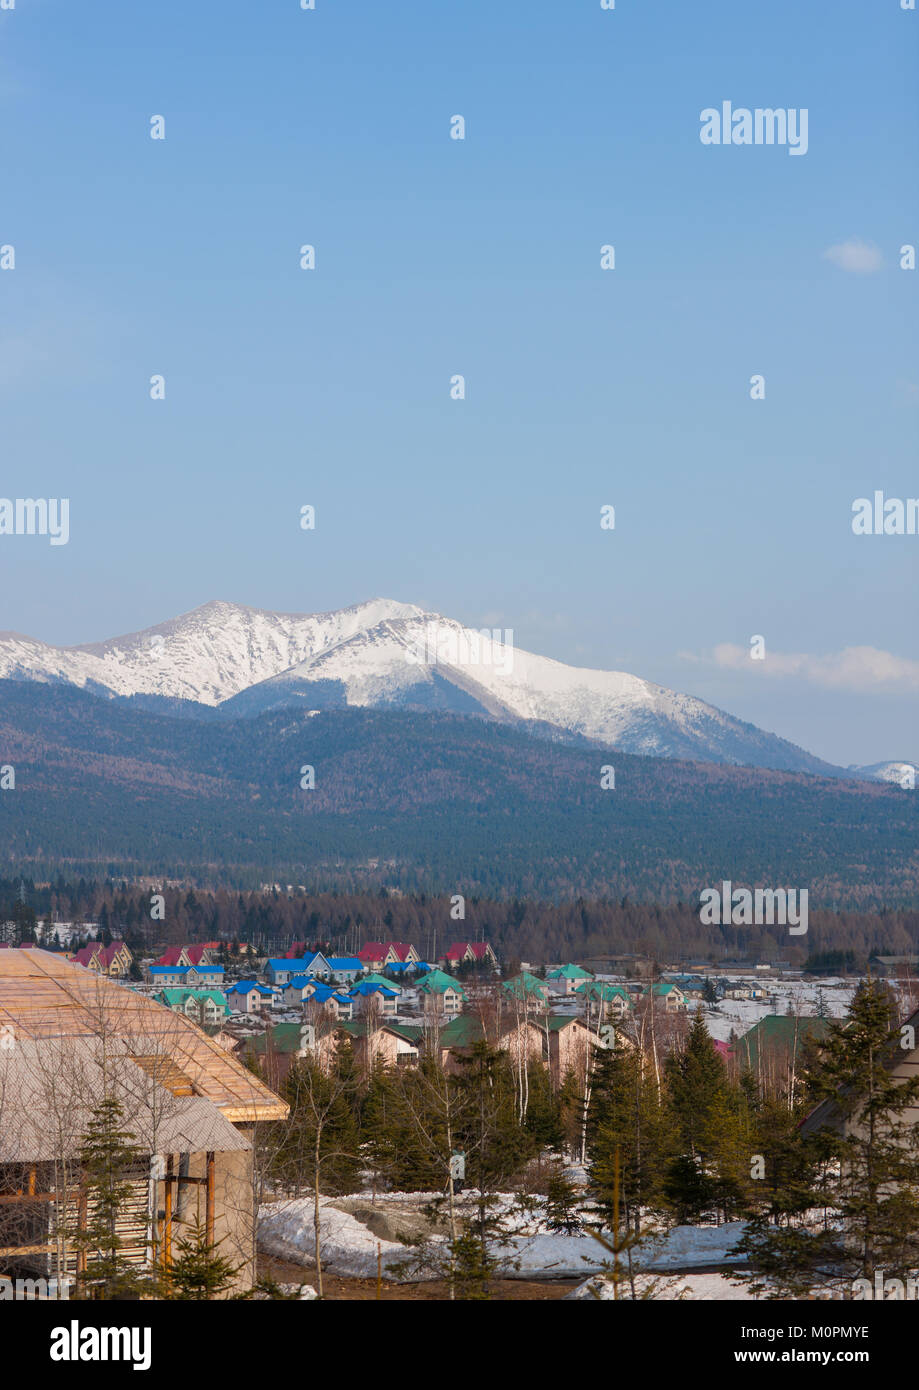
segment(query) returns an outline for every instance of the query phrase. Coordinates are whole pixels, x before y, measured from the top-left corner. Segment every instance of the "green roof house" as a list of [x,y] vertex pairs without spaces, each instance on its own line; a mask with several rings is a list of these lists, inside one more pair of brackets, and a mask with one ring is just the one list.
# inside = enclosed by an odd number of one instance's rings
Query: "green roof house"
[[624,986],[591,980],[578,986],[575,993],[587,1001],[589,1014],[595,1019],[598,1014],[601,1019],[608,1017],[620,1020],[630,1012],[633,1007],[632,997]]
[[225,995],[220,990],[201,988],[182,989],[169,987],[161,990],[153,997],[160,1003],[175,1012],[181,1013],[200,1026],[212,1025],[221,1023],[227,1015],[229,1011]]
[[522,973],[504,982],[502,988],[510,997],[532,1004],[545,1004],[548,996],[546,983],[528,972]]
[[647,987],[642,991],[643,995],[651,994],[653,999],[663,1001],[667,1011],[675,1012],[686,1008],[686,995],[673,982],[659,981],[653,984],[650,989]]
[[425,974],[420,981],[418,986],[424,1012],[430,1015],[441,1015],[452,1017],[461,1012],[466,999],[466,994],[459,982],[441,970],[435,969]]
[[398,995],[402,994],[402,987],[392,979],[384,976],[378,973],[372,973],[361,977],[359,983],[364,985],[369,984],[380,986],[392,991]]
[[765,1015],[731,1046],[731,1054],[743,1069],[751,1071],[757,1076],[777,1068],[781,1070],[794,1061],[800,1061],[804,1045],[811,1040],[820,1041],[824,1036],[829,1026],[826,1020],[816,1017],[798,1017],[786,1015]]
[[572,994],[584,982],[593,979],[592,974],[576,964],[569,963],[547,972],[546,980],[551,982],[553,989],[557,992],[565,994]]

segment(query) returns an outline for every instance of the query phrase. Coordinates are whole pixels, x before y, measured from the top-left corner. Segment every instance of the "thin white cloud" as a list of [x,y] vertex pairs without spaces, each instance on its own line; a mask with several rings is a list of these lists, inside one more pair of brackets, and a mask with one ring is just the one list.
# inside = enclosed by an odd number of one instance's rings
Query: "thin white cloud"
[[866,274],[879,271],[883,264],[883,254],[877,246],[855,238],[830,247],[823,254],[823,258],[829,261],[840,269],[847,272]]
[[919,692],[919,663],[870,646],[855,646],[824,655],[775,652],[770,650],[767,642],[764,660],[753,659],[749,648],[727,643],[716,646],[710,654],[679,653],[682,659],[726,669],[780,678],[796,678],[824,688],[857,692],[883,692],[900,693]]

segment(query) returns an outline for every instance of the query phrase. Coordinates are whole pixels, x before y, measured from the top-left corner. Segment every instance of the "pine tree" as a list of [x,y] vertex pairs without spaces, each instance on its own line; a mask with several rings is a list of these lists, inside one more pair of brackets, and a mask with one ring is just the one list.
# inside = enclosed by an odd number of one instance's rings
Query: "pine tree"
[[661,1206],[664,1161],[670,1149],[657,1089],[640,1049],[597,1050],[592,1076],[587,1119],[587,1150],[590,1161],[590,1191],[599,1215],[608,1227],[613,1220],[614,1188],[626,1222],[639,1224],[641,1209]]
[[[919,1127],[909,1116],[919,1103],[919,1078],[899,1079],[892,1074],[896,1063],[904,1059],[893,1001],[885,988],[870,980],[858,990],[845,1021],[832,1022],[816,1059],[808,1069],[807,1081],[811,1100],[824,1103],[814,1116],[794,1165],[800,1184],[786,1191],[782,1226],[773,1227],[765,1214],[753,1222],[743,1245],[759,1272],[758,1288],[766,1278],[769,1297],[804,1297],[820,1284],[851,1289],[855,1278],[874,1282],[875,1275],[906,1279],[919,1263]],[[823,1222],[814,1221],[814,1211],[823,1208]]]
[[184,1301],[193,1300],[209,1300],[217,1298],[231,1287],[241,1266],[219,1254],[216,1246],[209,1243],[205,1226],[197,1216],[189,1233],[176,1241],[177,1255],[165,1274],[166,1298]]
[[579,1213],[580,1203],[574,1184],[568,1180],[560,1163],[555,1163],[552,1168],[548,1181],[545,1211],[547,1224],[551,1230],[560,1230],[570,1235],[580,1230],[581,1224]]
[[124,1110],[115,1098],[106,1098],[92,1109],[80,1150],[80,1161],[86,1198],[87,1221],[69,1234],[73,1248],[85,1253],[86,1263],[78,1282],[88,1297],[95,1299],[130,1299],[150,1291],[153,1282],[124,1255],[124,1243],[118,1231],[118,1220],[134,1191],[128,1175],[143,1159],[134,1142],[135,1134],[123,1128]]
[[665,1186],[665,1195],[679,1222],[688,1223],[699,1219],[704,1212],[718,1206],[724,1194],[723,1163],[725,1152],[722,1128],[729,1113],[727,1077],[722,1059],[715,1050],[702,1016],[699,1012],[694,1018],[683,1051],[670,1054],[666,1063],[667,1105],[679,1151],[669,1165]]

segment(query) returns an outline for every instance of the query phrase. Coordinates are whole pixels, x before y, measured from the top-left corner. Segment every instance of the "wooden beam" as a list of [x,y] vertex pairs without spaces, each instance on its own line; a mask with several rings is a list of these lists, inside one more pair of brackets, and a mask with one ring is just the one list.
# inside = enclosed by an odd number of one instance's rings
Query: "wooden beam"
[[173,1157],[170,1153],[167,1157],[165,1187],[165,1214],[163,1248],[163,1263],[165,1268],[170,1267],[172,1256],[172,1219],[173,1197]]
[[12,1257],[22,1255],[41,1254],[53,1252],[54,1247],[50,1242],[45,1244],[24,1246],[17,1246],[0,1248],[0,1257]]
[[[88,1195],[85,1185],[80,1191],[78,1201],[78,1228],[81,1232],[86,1229],[87,1221]],[[87,1252],[85,1248],[78,1248],[76,1266],[78,1275],[85,1274],[87,1265]]]
[[214,1151],[208,1151],[206,1157],[206,1240],[208,1249],[213,1248],[214,1238],[215,1190],[215,1155]]

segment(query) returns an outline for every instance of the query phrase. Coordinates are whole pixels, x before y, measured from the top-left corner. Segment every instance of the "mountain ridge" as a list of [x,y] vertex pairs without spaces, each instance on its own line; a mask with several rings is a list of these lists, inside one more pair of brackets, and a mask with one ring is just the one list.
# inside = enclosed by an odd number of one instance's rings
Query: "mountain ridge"
[[553,726],[563,735],[634,754],[806,772],[820,776],[861,777],[859,769],[832,766],[796,745],[701,700],[622,671],[575,667],[525,650],[419,606],[385,598],[372,598],[345,608],[319,613],[280,613],[215,599],[157,625],[101,641],[60,648],[17,633],[0,633],[0,679],[77,686],[101,697],[189,702],[218,710],[224,718],[245,718],[285,707],[325,709],[351,707],[471,714],[509,724]]

